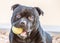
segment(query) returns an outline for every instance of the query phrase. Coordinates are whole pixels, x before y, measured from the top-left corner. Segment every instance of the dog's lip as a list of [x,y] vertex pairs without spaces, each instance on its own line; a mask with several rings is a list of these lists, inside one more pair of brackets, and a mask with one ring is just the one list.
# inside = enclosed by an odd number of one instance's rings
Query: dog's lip
[[22,33],[27,34],[27,31],[23,30],[24,31],[20,34],[24,34]]
[[27,32],[25,31],[23,31],[20,35],[24,37],[27,37]]

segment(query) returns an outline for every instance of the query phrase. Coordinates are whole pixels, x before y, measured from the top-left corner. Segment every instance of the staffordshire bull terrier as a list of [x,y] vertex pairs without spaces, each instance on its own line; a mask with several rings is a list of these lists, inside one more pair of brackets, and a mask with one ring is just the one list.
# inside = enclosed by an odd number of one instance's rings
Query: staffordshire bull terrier
[[[27,7],[27,6],[24,6],[19,4],[16,4],[12,6],[13,14],[11,18],[11,25],[12,25],[11,30],[9,35],[9,41],[10,41],[10,43],[52,43],[52,39],[51,36],[47,32],[43,31],[42,27],[41,28],[40,21],[39,21],[39,17],[40,15],[43,15],[43,11],[39,7]],[[13,27],[15,27],[13,28]],[[14,28],[15,28],[15,29]],[[19,30],[20,29],[20,30]],[[22,30],[23,30],[23,31]],[[20,31],[21,31],[21,32]],[[20,33],[19,32],[20,32]]]

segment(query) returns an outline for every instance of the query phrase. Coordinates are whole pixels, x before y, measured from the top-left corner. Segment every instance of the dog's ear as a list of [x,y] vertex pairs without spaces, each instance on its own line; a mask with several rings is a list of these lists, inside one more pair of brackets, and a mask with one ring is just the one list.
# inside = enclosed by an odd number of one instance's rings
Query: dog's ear
[[42,15],[43,17],[44,12],[38,7],[36,7],[34,8],[38,11],[39,15]]
[[19,5],[20,4],[16,4],[11,7],[11,8],[14,12],[14,9],[18,7]]

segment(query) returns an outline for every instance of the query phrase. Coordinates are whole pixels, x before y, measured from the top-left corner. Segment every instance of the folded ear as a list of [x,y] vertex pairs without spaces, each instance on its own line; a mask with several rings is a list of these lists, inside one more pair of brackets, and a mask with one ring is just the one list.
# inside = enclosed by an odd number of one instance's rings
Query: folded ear
[[20,4],[17,4],[13,5],[11,9],[14,11],[14,9],[18,7],[19,5]]
[[42,17],[44,13],[39,7],[35,7],[35,8],[38,12],[40,16],[42,13]]

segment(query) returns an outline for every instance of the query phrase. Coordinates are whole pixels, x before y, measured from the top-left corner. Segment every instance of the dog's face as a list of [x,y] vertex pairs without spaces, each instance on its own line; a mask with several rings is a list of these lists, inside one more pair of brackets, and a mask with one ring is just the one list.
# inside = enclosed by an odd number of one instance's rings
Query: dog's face
[[11,20],[12,26],[14,26],[18,28],[23,28],[23,29],[26,33],[28,37],[35,28],[36,30],[36,28],[38,24],[39,15],[43,14],[43,12],[41,11],[42,10],[37,7],[30,7],[22,6],[17,4],[12,6],[13,12],[13,14]]

